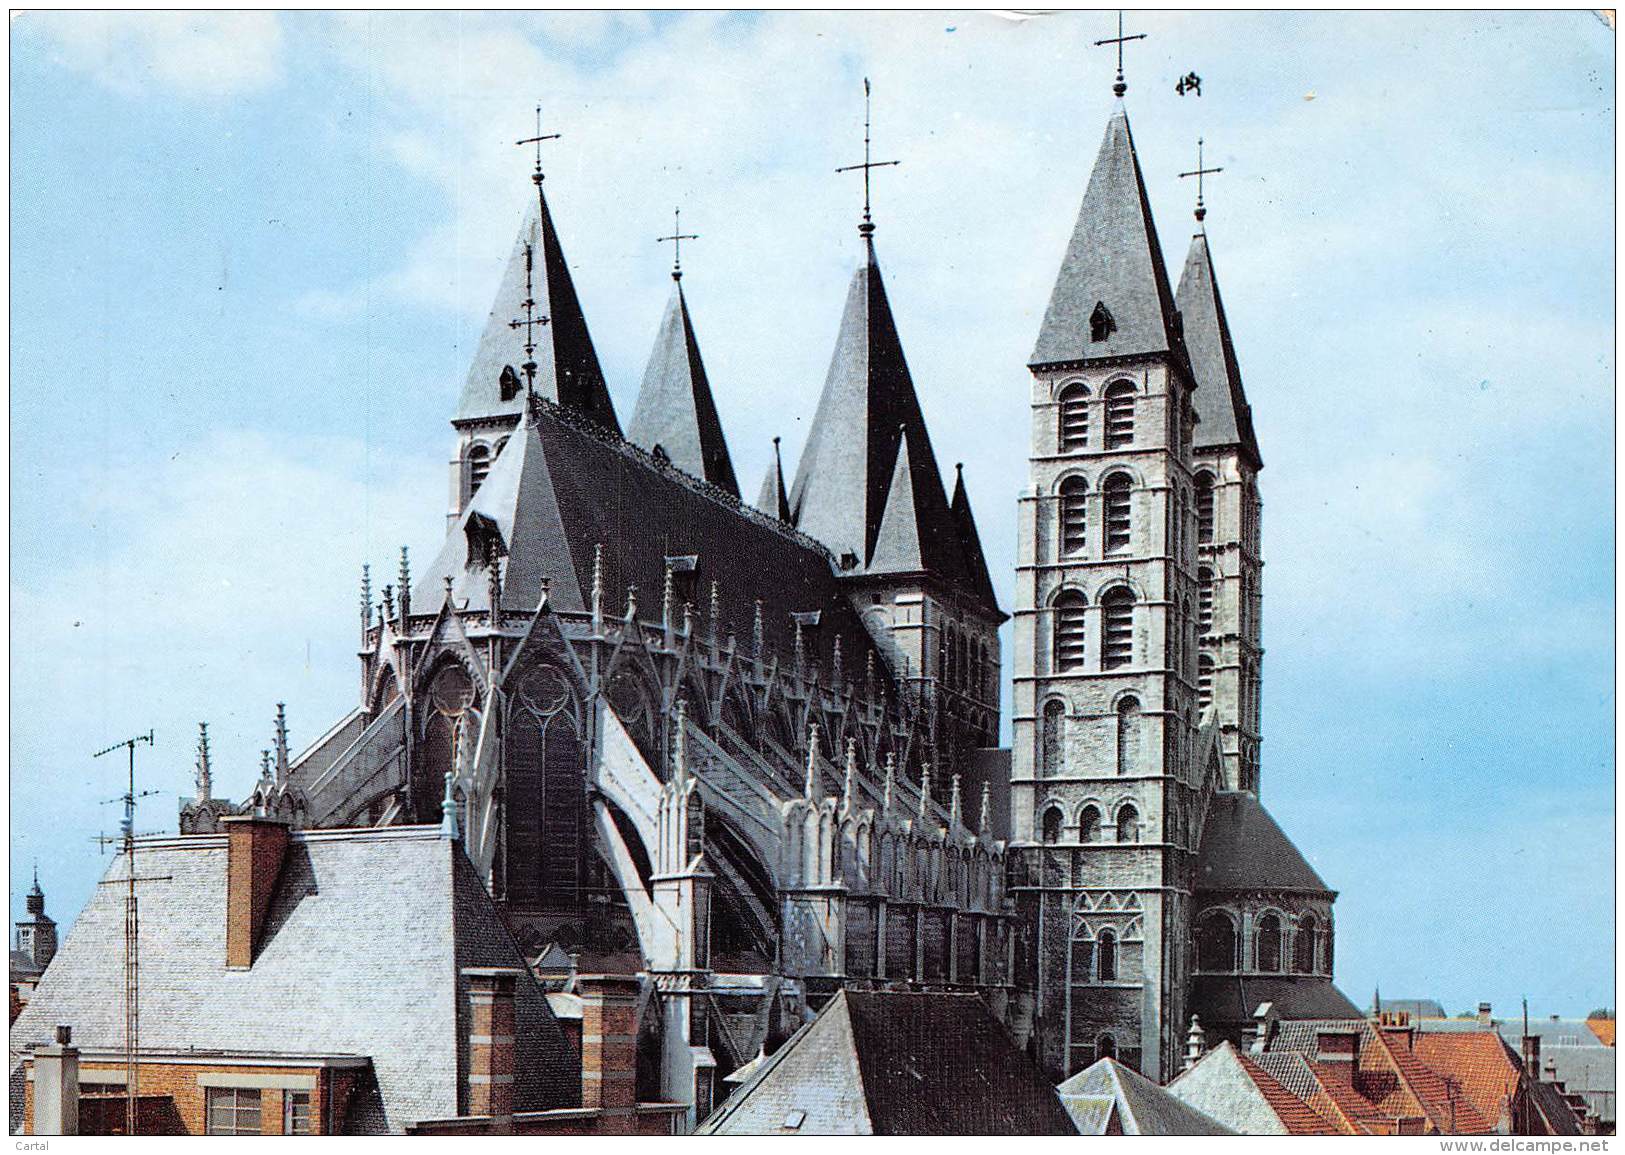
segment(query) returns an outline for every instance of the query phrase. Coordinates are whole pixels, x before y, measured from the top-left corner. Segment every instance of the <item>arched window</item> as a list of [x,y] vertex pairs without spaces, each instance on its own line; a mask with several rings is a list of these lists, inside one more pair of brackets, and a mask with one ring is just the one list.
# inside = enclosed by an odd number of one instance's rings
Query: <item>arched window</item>
[[1083,552],[1087,543],[1087,520],[1086,503],[1087,485],[1082,477],[1067,477],[1061,484],[1059,494],[1060,545],[1063,553],[1072,554]]
[[1104,517],[1104,528],[1103,551],[1108,554],[1123,552],[1129,549],[1131,538],[1131,500],[1132,481],[1126,474],[1117,473],[1106,479],[1102,486]]
[[1041,731],[1041,766],[1047,772],[1053,772],[1060,767],[1062,753],[1062,737],[1065,707],[1064,703],[1057,699],[1052,699],[1044,704]]
[[1135,596],[1128,588],[1120,586],[1110,590],[1102,599],[1101,666],[1104,670],[1129,665],[1132,658]]
[[476,443],[468,450],[467,461],[470,497],[476,492],[488,474],[491,466],[491,455],[489,446],[482,443]]
[[1197,967],[1199,971],[1214,972],[1233,972],[1238,969],[1236,955],[1237,938],[1234,924],[1226,913],[1213,911],[1202,918],[1198,926],[1197,937]]
[[1042,842],[1050,844],[1059,842],[1063,819],[1061,808],[1052,805],[1044,811],[1041,826]]
[[1086,654],[1085,623],[1085,599],[1081,593],[1072,590],[1062,591],[1053,604],[1054,637],[1053,644],[1055,669],[1059,672],[1078,670],[1084,666]]
[[1214,659],[1209,655],[1204,653],[1198,657],[1198,704],[1200,709],[1205,710],[1213,703],[1212,686],[1214,670]]
[[1110,1059],[1116,1062],[1118,1054],[1117,1046],[1114,1037],[1109,1034],[1102,1034],[1099,1039],[1097,1045],[1097,1058],[1102,1059]]
[[1305,914],[1298,920],[1294,948],[1294,971],[1299,974],[1314,974],[1315,950],[1315,942],[1318,931],[1318,924],[1313,915]]
[[1117,381],[1108,386],[1105,393],[1106,415],[1105,448],[1110,449],[1127,446],[1133,441],[1135,414],[1135,386],[1127,381]]
[[1117,942],[1114,932],[1108,928],[1099,933],[1096,944],[1096,976],[1098,983],[1115,982],[1117,978]]
[[1094,843],[1100,841],[1101,827],[1101,812],[1097,807],[1091,804],[1084,807],[1079,816],[1079,841],[1085,843]]
[[1215,501],[1214,478],[1211,473],[1204,471],[1198,473],[1195,480],[1196,490],[1196,504],[1198,524],[1198,542],[1203,543],[1211,543],[1214,539],[1215,517]]
[[1137,808],[1131,803],[1126,803],[1118,810],[1117,821],[1117,841],[1124,843],[1138,843],[1141,837],[1140,818]]
[[1198,571],[1198,590],[1199,594],[1198,609],[1200,633],[1205,636],[1213,633],[1213,622],[1215,599],[1214,570],[1208,566],[1201,566]]
[[1082,383],[1072,383],[1062,390],[1059,397],[1058,430],[1058,446],[1061,454],[1086,448],[1088,441],[1088,390]]
[[1139,764],[1140,703],[1136,697],[1126,696],[1119,701],[1116,709],[1117,721],[1117,773],[1122,776],[1135,772]]
[[1256,949],[1257,971],[1264,973],[1276,973],[1282,970],[1284,927],[1279,917],[1272,912],[1260,918],[1256,934]]

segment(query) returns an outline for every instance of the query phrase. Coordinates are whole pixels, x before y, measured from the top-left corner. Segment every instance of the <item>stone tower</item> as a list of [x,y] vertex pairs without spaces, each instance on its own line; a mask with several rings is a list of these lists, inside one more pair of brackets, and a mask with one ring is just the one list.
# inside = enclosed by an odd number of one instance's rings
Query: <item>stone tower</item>
[[45,970],[57,950],[57,933],[56,924],[45,912],[45,897],[39,883],[36,869],[31,888],[25,899],[28,918],[17,923],[15,927],[16,951],[28,957],[30,963],[36,972]]
[[1193,471],[1193,375],[1125,112],[1111,116],[1031,360],[1031,486],[1020,502],[1014,654],[1012,836],[1021,853],[1019,899],[1029,929],[1022,958],[1033,984],[1032,1038],[1041,1062],[1057,1078],[1106,1055],[1115,1055],[1157,1080],[1173,1074],[1183,1033],[1189,958],[1189,868],[1200,836],[1201,778],[1192,768],[1197,730],[1196,512]]
[[1198,420],[1194,441],[1198,557],[1199,703],[1205,724],[1209,705],[1218,728],[1227,788],[1259,793],[1261,618],[1260,500],[1257,482],[1262,463],[1204,228],[1194,235],[1176,296],[1196,383],[1195,402]]

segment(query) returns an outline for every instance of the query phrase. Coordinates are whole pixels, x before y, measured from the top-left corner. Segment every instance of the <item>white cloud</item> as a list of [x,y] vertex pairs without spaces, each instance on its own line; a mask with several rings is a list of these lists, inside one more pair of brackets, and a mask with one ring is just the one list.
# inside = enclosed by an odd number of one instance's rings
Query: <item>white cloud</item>
[[39,12],[24,13],[22,26],[36,29],[52,40],[63,62],[119,92],[138,93],[157,88],[193,97],[223,97],[263,90],[281,78],[283,38],[279,19],[274,12],[173,11],[169,12]]

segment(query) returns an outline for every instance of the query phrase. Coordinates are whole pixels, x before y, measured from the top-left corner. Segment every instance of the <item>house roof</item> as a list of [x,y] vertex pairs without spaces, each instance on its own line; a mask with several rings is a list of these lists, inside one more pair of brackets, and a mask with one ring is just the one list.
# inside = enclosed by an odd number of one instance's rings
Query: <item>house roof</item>
[[[1409,1045],[1390,1036],[1388,1032],[1366,1029],[1366,1045],[1380,1049],[1390,1058],[1406,1092],[1417,1101],[1438,1131],[1450,1134],[1484,1134],[1494,1131],[1494,1121],[1486,1118],[1477,1110],[1459,1080],[1453,1076],[1448,1079],[1423,1061]],[[1376,1101],[1379,1109],[1399,1111],[1397,1093]]]
[[[152,1050],[345,1054],[370,1057],[379,1086],[377,1128],[397,1132],[417,1119],[455,1115],[467,1029],[463,967],[525,965],[523,957],[460,847],[430,826],[293,833],[251,969],[230,971],[225,966],[226,835],[206,835],[140,839],[136,845],[141,891],[141,1020],[143,1048]],[[121,1000],[109,995],[123,985],[124,895],[121,886],[97,886],[31,1000],[11,1027],[13,1067],[28,1048],[51,1041],[56,1023],[70,1024],[77,1044],[89,1049],[122,1047],[124,1022]],[[516,988],[516,1097],[522,1110],[571,1105],[578,1095],[576,1063],[537,983],[523,977]],[[128,877],[122,853],[108,868],[107,881]]]
[[[1110,118],[1029,364],[1035,366],[1155,354],[1172,354],[1182,366],[1186,361],[1179,320],[1126,113],[1120,107]],[[1111,316],[1111,331],[1102,341],[1091,341],[1091,315],[1102,304]]]
[[1479,1114],[1492,1123],[1502,1118],[1516,1094],[1521,1075],[1521,1059],[1496,1032],[1489,1031],[1456,1033],[1418,1033],[1414,1040],[1414,1052],[1421,1061],[1437,1073],[1455,1080]]
[[969,582],[956,527],[886,293],[871,238],[865,238],[866,258],[851,282],[829,370],[790,493],[790,505],[797,528],[824,543],[837,558],[852,553],[861,567],[882,572],[924,572],[962,588]]
[[1125,1134],[1154,1135],[1207,1135],[1234,1134],[1231,1130],[1132,1069],[1110,1058],[1103,1058],[1060,1084],[1057,1090],[1082,1134],[1103,1134],[1103,1130],[1088,1128],[1106,1125],[1108,1117],[1102,1117],[1093,1104],[1101,1098],[1117,1105],[1119,1121]]
[[[525,327],[512,324],[525,318],[527,294],[534,305],[531,315],[549,322],[532,329],[537,367],[535,389],[539,395],[571,408],[617,434],[620,429],[546,198],[537,184],[537,197],[527,208],[467,375],[456,416],[457,421],[518,417],[524,410],[523,364],[527,361]],[[512,367],[517,387],[502,385],[504,371]]]
[[1586,1024],[1604,1046],[1611,1047],[1615,1045],[1615,1019],[1605,1019],[1593,1018],[1586,1020]]
[[1290,1134],[1336,1134],[1338,1129],[1290,1091],[1278,1080],[1247,1055],[1238,1053],[1239,1064],[1258,1089]]
[[9,970],[12,978],[25,978],[35,976],[43,972],[44,968],[39,966],[28,952],[16,950],[10,950]]
[[977,995],[916,992],[862,992],[845,989],[757,1069],[699,1130],[703,1134],[1076,1134],[1076,1129],[1056,1092],[1030,1058],[1020,1051]]
[[1292,1094],[1307,1104],[1340,1133],[1359,1134],[1370,1133],[1366,1125],[1380,1122],[1382,1117],[1372,1104],[1357,1094],[1351,1086],[1324,1065],[1310,1062],[1307,1057],[1296,1052],[1265,1051],[1248,1056]]
[[1199,891],[1297,891],[1330,896],[1334,895],[1252,793],[1236,791],[1215,793],[1209,805],[1198,855],[1195,889]]
[[680,281],[674,287],[646,369],[627,435],[630,441],[652,451],[658,446],[676,467],[703,479],[738,498],[740,492]]
[[1197,233],[1193,238],[1175,298],[1183,324],[1183,332],[1196,384],[1192,399],[1199,419],[1194,436],[1194,447],[1236,447],[1256,469],[1262,465],[1253,424],[1205,232]]
[[1275,1078],[1227,1040],[1210,1050],[1169,1084],[1168,1091],[1236,1132],[1244,1134],[1334,1134],[1337,1129],[1289,1091]]

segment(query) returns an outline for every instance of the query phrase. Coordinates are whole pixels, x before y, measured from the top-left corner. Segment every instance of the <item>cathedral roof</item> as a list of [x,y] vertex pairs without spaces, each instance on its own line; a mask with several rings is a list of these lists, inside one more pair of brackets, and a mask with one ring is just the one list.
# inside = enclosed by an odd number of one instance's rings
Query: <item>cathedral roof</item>
[[643,378],[627,437],[631,441],[652,451],[658,446],[675,466],[738,497],[739,489],[680,283],[676,282]]
[[1205,233],[1194,235],[1176,296],[1196,386],[1192,399],[1199,419],[1194,440],[1196,447],[1237,447],[1255,468],[1263,466],[1232,340]]
[[537,394],[576,410],[617,433],[620,429],[562,247],[544,195],[539,192],[523,220],[465,382],[456,417],[459,421],[518,416],[524,407],[525,327],[510,324],[526,317],[527,245],[533,316],[549,322],[534,329]]
[[1358,1016],[1358,1009],[1330,980],[1322,976],[1281,975],[1273,976],[1199,974],[1193,977],[1190,1008],[1210,1029],[1227,1024],[1251,1024],[1258,1008],[1265,1003],[1272,1003],[1274,1016],[1285,1026],[1285,1020],[1315,1020]]
[[[1032,366],[1163,353],[1184,360],[1179,321],[1126,114],[1120,107],[1109,122],[1030,362]],[[1092,341],[1092,319],[1101,305],[1109,319],[1103,340]]]
[[964,560],[971,589],[990,607],[997,607],[997,597],[992,583],[965,485],[962,466],[956,466],[956,480],[950,507]]
[[[864,569],[880,564],[885,572],[921,571],[962,586],[967,578],[956,529],[870,238],[866,240],[866,258],[853,277],[826,381],[790,495],[796,527],[825,543],[838,558],[850,552]],[[909,520],[907,526],[894,519],[887,532],[885,551],[880,550],[883,523],[892,509]]]
[[1329,895],[1333,893],[1254,796],[1245,792],[1216,792],[1209,805],[1198,857],[1195,889],[1199,891],[1243,891],[1260,890],[1297,891]]

